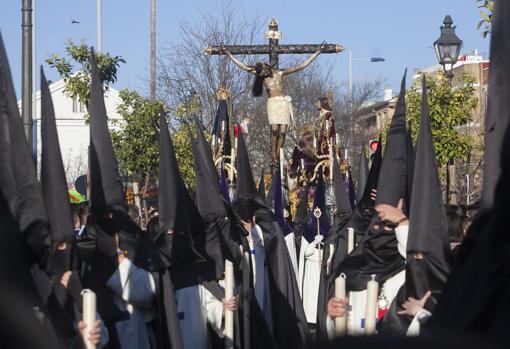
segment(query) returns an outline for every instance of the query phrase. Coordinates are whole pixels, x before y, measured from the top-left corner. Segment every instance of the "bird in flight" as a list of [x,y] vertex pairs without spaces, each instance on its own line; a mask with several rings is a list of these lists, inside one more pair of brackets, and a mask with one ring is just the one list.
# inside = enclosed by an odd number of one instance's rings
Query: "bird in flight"
[[72,18],[70,18],[71,20],[71,24],[79,24],[80,22]]

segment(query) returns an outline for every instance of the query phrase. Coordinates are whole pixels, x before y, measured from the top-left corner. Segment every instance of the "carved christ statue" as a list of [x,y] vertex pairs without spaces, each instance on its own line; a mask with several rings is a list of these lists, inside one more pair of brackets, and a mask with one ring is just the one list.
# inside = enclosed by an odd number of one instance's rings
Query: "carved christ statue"
[[224,46],[221,47],[230,59],[243,70],[255,76],[252,92],[253,96],[258,97],[262,95],[264,85],[268,94],[267,111],[271,132],[271,165],[273,174],[276,168],[279,151],[284,145],[286,133],[288,127],[293,119],[292,110],[291,98],[285,94],[284,77],[293,73],[298,72],[304,69],[317,58],[322,51],[324,44],[322,44],[320,48],[308,58],[300,64],[286,69],[279,69],[273,68],[270,64],[262,62],[258,62],[253,66],[245,64],[239,60]]

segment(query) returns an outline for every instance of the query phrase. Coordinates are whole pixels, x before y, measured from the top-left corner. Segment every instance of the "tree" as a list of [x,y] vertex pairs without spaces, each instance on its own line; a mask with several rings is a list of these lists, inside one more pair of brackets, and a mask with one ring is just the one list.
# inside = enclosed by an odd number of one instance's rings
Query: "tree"
[[110,132],[120,170],[134,180],[139,182],[143,180],[147,174],[153,175],[158,167],[159,155],[158,137],[159,121],[159,113],[164,107],[162,103],[158,101],[153,101],[138,94],[137,92],[125,89],[120,91],[119,96],[122,102],[117,108],[118,112],[123,119],[122,124],[116,124],[111,128]]
[[[435,150],[441,177],[446,180],[446,185],[450,185],[449,189],[457,192],[455,198],[463,200],[465,174],[479,176],[480,162],[476,166],[472,166],[474,154],[481,159],[480,154],[481,150],[480,121],[477,117],[479,100],[476,96],[474,83],[475,79],[467,75],[462,75],[455,78],[456,87],[452,88],[449,80],[441,70],[434,74],[425,75],[428,92],[429,113],[431,121],[431,130],[434,141]],[[406,94],[407,115],[411,126],[413,140],[415,141],[418,133],[421,104],[421,79],[416,79],[412,88]],[[459,203],[452,199],[455,204]]]
[[[466,160],[473,146],[472,141],[462,130],[468,126],[478,105],[478,100],[475,95],[474,79],[467,75],[459,76],[458,87],[452,88],[448,79],[442,71],[435,74],[425,76],[428,93],[428,99],[432,133],[439,167],[448,164],[450,160],[461,159]],[[421,107],[421,78],[415,81],[413,87],[406,93],[406,102],[408,119],[411,125],[413,141],[415,141],[418,133]]]
[[[57,54],[52,55],[46,59],[46,63],[51,67],[56,69],[60,76],[64,79],[65,85],[64,93],[70,98],[75,99],[88,106],[90,98],[90,64],[89,62],[91,49],[82,39],[78,45],[71,40],[68,40],[66,50],[68,58],[61,57]],[[109,85],[114,83],[117,79],[117,74],[120,63],[125,63],[125,60],[120,56],[112,56],[108,53],[96,53],[101,82],[103,82],[105,90],[108,90]],[[80,65],[80,69],[73,73],[74,67],[71,61]]]
[[494,0],[475,0],[479,3],[477,7],[481,9],[480,14],[481,19],[477,25],[477,29],[483,28],[481,33],[485,39],[491,31],[492,23],[492,19],[494,8]]
[[[119,163],[119,170],[126,176],[137,182],[142,182],[148,175],[155,179],[158,175],[159,157],[159,126],[160,110],[165,112],[169,109],[160,101],[152,101],[148,98],[142,96],[135,91],[125,89],[120,91],[119,96],[123,102],[116,109],[124,121],[114,124],[110,131],[116,157]],[[185,123],[181,123],[177,130],[171,130],[176,156],[182,176],[188,188],[193,188],[194,172],[194,167],[190,141]],[[184,118],[185,106],[179,108]]]

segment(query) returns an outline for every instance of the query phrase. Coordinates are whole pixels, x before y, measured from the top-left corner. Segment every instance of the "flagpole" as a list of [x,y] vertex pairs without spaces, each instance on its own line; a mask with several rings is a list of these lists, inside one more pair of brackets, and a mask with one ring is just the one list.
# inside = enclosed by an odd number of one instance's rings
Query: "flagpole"
[[97,8],[97,51],[101,53],[102,51],[102,0],[96,0]]

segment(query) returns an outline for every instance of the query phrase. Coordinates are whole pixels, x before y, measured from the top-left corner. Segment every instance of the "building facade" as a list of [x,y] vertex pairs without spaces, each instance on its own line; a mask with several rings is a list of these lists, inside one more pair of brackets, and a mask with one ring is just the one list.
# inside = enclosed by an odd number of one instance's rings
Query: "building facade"
[[[87,107],[78,101],[68,97],[64,92],[65,86],[64,80],[60,80],[55,82],[50,83],[49,88],[54,107],[57,129],[64,167],[68,177],[68,181],[73,181],[78,176],[87,172],[89,137],[90,139],[89,126],[86,121]],[[108,116],[110,120],[114,120],[121,124],[122,119],[117,111],[117,107],[121,102],[118,91],[110,87],[105,93],[105,105]],[[41,94],[39,90],[35,95],[36,101],[36,107],[34,115],[34,120],[36,131],[38,162],[40,164],[41,134]],[[18,100],[18,106],[21,111],[21,102]]]

